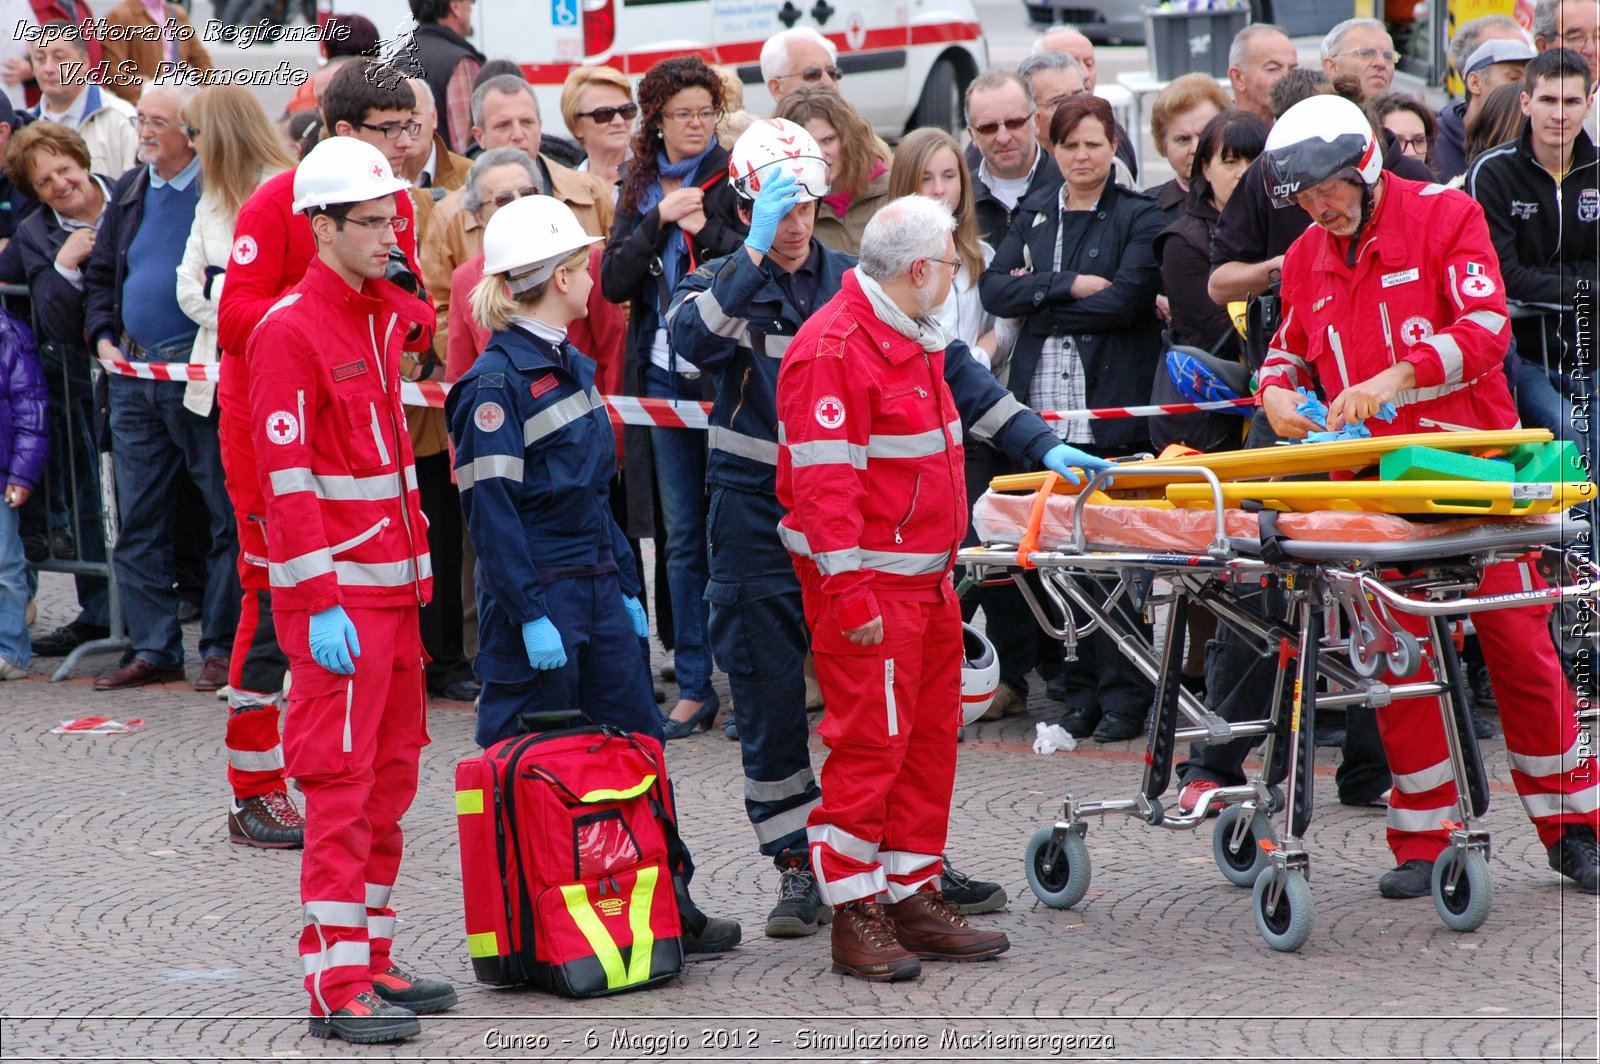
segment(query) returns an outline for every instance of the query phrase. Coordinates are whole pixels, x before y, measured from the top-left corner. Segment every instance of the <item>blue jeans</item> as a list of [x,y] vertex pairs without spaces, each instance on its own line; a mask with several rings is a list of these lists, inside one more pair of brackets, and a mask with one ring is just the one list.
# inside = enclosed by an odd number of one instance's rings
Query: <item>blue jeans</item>
[[[708,607],[705,597],[709,574],[707,542],[706,433],[700,430],[651,428],[650,436],[653,461],[666,535],[665,550],[675,638],[674,662],[682,700],[705,701],[712,697],[711,677],[712,659],[707,643]],[[671,375],[652,364],[645,372],[645,395],[651,397],[700,402],[700,380]]]
[[[0,660],[25,669],[33,654],[27,625],[26,612],[30,589],[19,524],[19,510],[13,508],[0,497]],[[4,484],[0,482],[0,491],[4,491]]]
[[174,583],[174,542],[169,500],[176,477],[187,470],[207,504],[211,536],[199,648],[202,657],[229,657],[238,620],[241,594],[236,570],[237,536],[231,504],[224,485],[216,416],[201,417],[183,407],[184,387],[177,383],[116,377],[110,379],[110,423],[121,530],[112,555],[134,654],[163,669],[177,669],[183,665],[182,637],[177,615],[179,599]]

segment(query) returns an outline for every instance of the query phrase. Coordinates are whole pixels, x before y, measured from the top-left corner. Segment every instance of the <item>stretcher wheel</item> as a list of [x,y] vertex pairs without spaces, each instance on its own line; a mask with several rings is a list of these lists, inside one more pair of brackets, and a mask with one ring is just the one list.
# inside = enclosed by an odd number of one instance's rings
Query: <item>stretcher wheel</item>
[[[1486,860],[1481,850],[1470,850],[1452,846],[1443,851],[1435,863],[1432,878],[1431,893],[1437,913],[1444,924],[1453,931],[1463,932],[1475,930],[1485,922],[1492,905],[1491,877]],[[1456,878],[1454,887],[1449,886],[1452,878]]]
[[1422,655],[1419,641],[1409,632],[1398,628],[1392,632],[1398,646],[1396,650],[1387,655],[1388,668],[1396,677],[1405,678],[1414,674],[1421,665]]
[[1056,828],[1044,827],[1033,833],[1025,852],[1025,872],[1029,886],[1039,900],[1053,908],[1070,908],[1085,897],[1090,881],[1091,867],[1089,853],[1082,837],[1075,831],[1067,830],[1058,844],[1055,840]]
[[1244,813],[1240,805],[1228,805],[1219,815],[1213,832],[1213,856],[1225,879],[1236,886],[1250,888],[1268,864],[1267,850],[1259,843],[1274,841],[1274,832],[1269,818],[1260,811],[1254,812],[1247,832],[1236,850],[1231,845],[1236,824]]
[[1370,645],[1376,638],[1375,630],[1370,624],[1362,623],[1351,633],[1349,652],[1349,656],[1353,670],[1364,679],[1375,679],[1384,669],[1387,663],[1386,655],[1378,653],[1364,656],[1359,647]]
[[1253,891],[1253,905],[1256,925],[1264,940],[1275,950],[1286,952],[1297,951],[1308,939],[1314,923],[1314,911],[1310,889],[1302,874],[1296,871],[1278,873],[1284,877],[1284,888],[1277,905],[1271,913],[1267,913],[1267,903],[1275,876],[1269,872],[1257,877]]

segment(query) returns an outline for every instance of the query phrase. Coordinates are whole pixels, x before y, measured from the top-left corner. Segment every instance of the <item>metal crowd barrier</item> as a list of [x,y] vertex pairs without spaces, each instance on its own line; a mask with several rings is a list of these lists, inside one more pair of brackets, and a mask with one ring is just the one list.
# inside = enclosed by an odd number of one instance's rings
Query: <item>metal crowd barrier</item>
[[[131,645],[127,636],[116,575],[110,560],[119,535],[114,476],[110,452],[99,449],[94,422],[94,396],[105,374],[97,362],[82,351],[42,341],[28,287],[0,283],[0,308],[27,322],[38,340],[38,353],[50,393],[51,456],[31,503],[44,523],[45,558],[28,562],[34,570],[105,579],[109,637],[82,643],[66,657],[51,676],[52,683],[66,679],[83,659],[92,654],[126,651]],[[82,386],[80,376],[75,384],[72,360],[86,361],[90,384],[87,398],[76,393]],[[70,530],[70,551],[63,548],[59,530]],[[96,537],[100,550],[85,551],[85,539]],[[99,552],[100,559],[84,556]],[[92,506],[97,514],[85,512]]]

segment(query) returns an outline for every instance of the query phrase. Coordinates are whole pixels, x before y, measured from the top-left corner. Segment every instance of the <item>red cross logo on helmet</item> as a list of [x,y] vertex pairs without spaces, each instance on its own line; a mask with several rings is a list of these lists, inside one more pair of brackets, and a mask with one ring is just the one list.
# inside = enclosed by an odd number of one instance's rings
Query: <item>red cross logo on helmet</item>
[[373,163],[369,170],[371,177],[375,180],[381,180],[386,176],[382,165],[378,163]]

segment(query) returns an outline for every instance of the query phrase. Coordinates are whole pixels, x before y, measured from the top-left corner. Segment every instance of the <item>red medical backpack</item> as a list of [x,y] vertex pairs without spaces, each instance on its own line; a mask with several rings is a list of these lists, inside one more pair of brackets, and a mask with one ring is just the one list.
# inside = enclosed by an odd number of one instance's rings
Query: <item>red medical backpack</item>
[[662,746],[652,738],[608,728],[584,728],[513,737],[457,764],[456,797],[468,944],[476,979],[492,985],[526,984],[571,997],[593,997],[657,984],[679,975],[685,962],[672,872],[682,861]]

